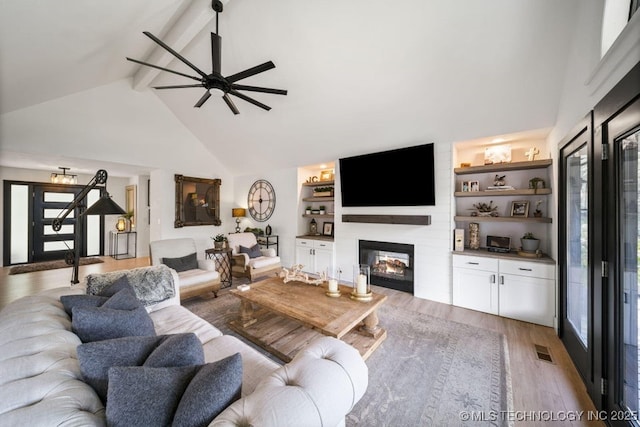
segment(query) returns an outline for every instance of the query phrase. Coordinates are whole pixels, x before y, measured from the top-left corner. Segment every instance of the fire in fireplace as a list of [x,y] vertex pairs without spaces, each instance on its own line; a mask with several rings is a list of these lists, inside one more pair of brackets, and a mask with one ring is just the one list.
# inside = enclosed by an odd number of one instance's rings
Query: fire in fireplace
[[413,294],[414,288],[413,266],[414,252],[414,246],[407,244],[359,240],[359,257],[360,263],[369,265],[371,269],[370,278],[371,284],[381,286],[406,292]]

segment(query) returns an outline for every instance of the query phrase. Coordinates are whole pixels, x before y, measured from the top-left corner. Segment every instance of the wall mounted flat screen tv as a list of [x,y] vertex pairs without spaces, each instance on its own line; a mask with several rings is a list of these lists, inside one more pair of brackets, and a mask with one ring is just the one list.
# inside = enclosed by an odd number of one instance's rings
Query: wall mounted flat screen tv
[[434,152],[434,143],[421,145],[339,159],[339,166],[342,206],[346,207],[383,206],[430,206],[435,205]]

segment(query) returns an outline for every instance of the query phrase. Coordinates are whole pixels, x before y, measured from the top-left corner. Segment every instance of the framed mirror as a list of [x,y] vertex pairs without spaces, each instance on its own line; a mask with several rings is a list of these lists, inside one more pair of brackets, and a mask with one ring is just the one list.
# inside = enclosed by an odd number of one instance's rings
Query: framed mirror
[[221,225],[220,214],[220,191],[221,179],[215,179],[195,178],[176,174],[175,177],[176,199],[174,228],[180,228],[186,226],[213,225]]

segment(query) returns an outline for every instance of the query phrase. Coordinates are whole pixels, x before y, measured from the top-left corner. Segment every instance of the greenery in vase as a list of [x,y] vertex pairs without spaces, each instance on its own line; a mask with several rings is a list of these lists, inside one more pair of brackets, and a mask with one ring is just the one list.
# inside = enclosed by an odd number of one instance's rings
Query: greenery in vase
[[218,234],[215,236],[211,238],[216,242],[223,242],[227,240],[226,236],[223,234]]
[[479,212],[494,212],[497,210],[497,206],[493,206],[491,201],[488,203],[481,202],[473,205],[474,208]]
[[530,232],[528,232],[523,235],[522,239],[531,240],[537,240],[537,238]]

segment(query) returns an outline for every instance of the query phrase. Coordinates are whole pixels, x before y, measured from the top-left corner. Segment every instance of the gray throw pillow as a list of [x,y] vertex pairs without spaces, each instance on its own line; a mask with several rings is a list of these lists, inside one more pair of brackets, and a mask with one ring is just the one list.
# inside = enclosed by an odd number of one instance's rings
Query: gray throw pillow
[[66,313],[71,317],[73,307],[99,307],[105,302],[110,298],[96,295],[64,295],[60,297],[60,299]]
[[129,290],[123,289],[110,298],[101,307],[73,307],[72,312],[72,331],[80,338],[83,343],[128,336],[143,336],[156,335],[153,322],[144,307]]
[[249,248],[245,247],[241,245],[239,246],[240,252],[241,253],[247,253],[249,257],[250,258],[254,258],[262,256],[261,249],[260,251],[260,246],[257,244]]
[[[97,295],[64,295],[59,298],[65,310],[69,316],[71,316],[73,307],[97,307],[101,306],[119,291],[125,289],[129,290],[131,294],[135,296],[133,289],[130,285],[126,276],[122,276]],[[113,301],[112,304],[112,308],[116,308],[125,309],[121,307],[113,307]]]
[[242,360],[240,354],[237,354],[213,363],[198,366],[161,368],[139,367],[112,367],[109,371],[108,404],[106,406],[106,417],[108,426],[159,426],[174,425],[184,427],[192,427],[207,426],[223,410],[241,396]]
[[242,377],[242,357],[237,353],[224,359],[203,366],[191,381],[188,387],[183,394],[173,419],[173,424],[177,426],[184,426],[205,427],[226,408],[241,397]]
[[193,253],[182,257],[174,258],[162,258],[162,263],[175,270],[179,272],[195,269],[198,269],[197,254]]
[[138,337],[125,337],[82,344],[77,347],[77,355],[83,380],[94,389],[102,401],[106,404],[108,385],[108,369],[114,366],[132,366],[169,367],[200,365],[204,363],[204,353],[201,343],[195,334],[191,333],[180,334]]

